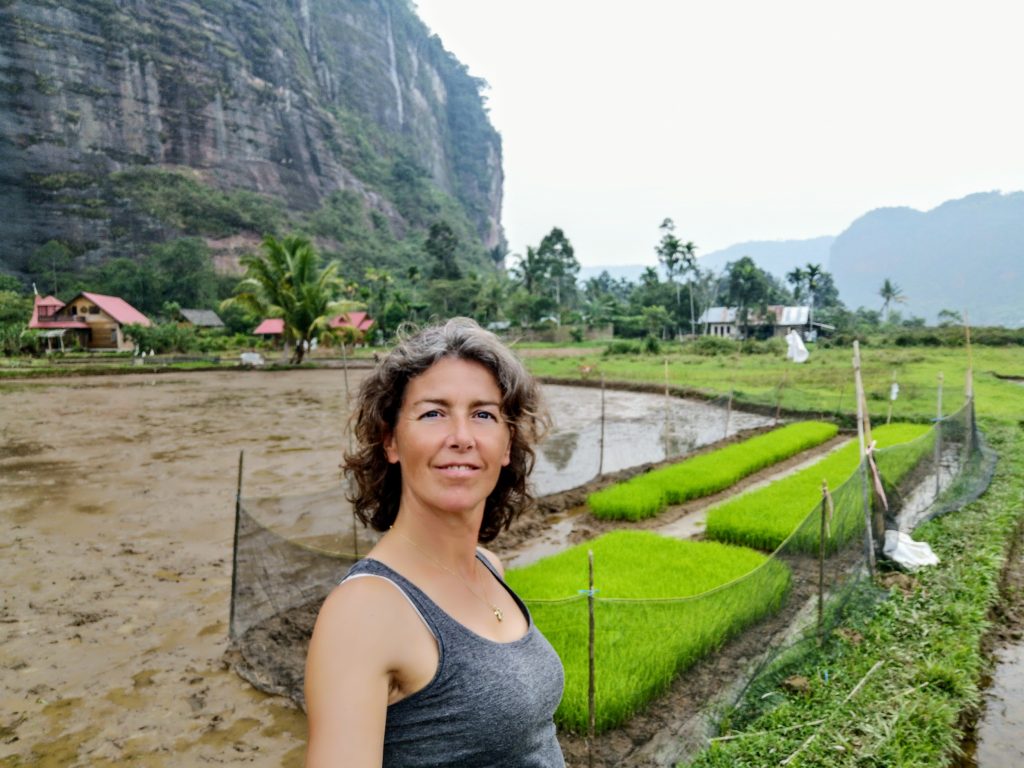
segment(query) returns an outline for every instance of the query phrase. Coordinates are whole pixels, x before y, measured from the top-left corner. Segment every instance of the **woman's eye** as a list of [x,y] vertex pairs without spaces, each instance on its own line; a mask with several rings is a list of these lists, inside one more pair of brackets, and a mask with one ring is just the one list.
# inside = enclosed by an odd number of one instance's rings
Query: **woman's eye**
[[420,416],[421,419],[428,419],[437,418],[441,416],[441,412],[435,409],[436,410],[430,410],[423,413]]
[[480,418],[492,420],[497,421],[498,419],[497,415],[493,413],[486,411],[477,411],[477,417]]

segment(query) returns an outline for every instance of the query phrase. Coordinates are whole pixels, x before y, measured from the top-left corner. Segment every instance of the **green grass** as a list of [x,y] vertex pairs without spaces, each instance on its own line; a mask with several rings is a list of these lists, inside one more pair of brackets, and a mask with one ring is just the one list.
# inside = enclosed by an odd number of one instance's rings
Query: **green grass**
[[[912,577],[907,593],[893,588],[882,602],[863,600],[845,620],[847,633],[833,635],[820,649],[812,644],[780,663],[726,721],[726,732],[741,738],[717,742],[691,762],[692,768],[725,768],[776,765],[796,751],[809,736],[816,735],[791,765],[842,768],[856,766],[900,766],[904,768],[948,768],[960,745],[960,714],[980,706],[979,678],[986,665],[981,645],[989,611],[999,598],[999,576],[1007,556],[1007,544],[1022,519],[1021,499],[1024,495],[1024,434],[1018,426],[989,424],[987,432],[1001,458],[992,484],[985,495],[962,510],[933,520],[915,531],[915,538],[929,542],[942,561]],[[810,683],[807,693],[796,693],[782,686],[780,681],[793,674],[804,676]],[[867,679],[855,698],[845,700],[878,661],[884,665]],[[869,582],[860,588],[874,590]]]
[[510,586],[528,603],[535,622],[558,652],[566,671],[566,688],[555,719],[561,727],[585,733],[588,720],[588,603],[578,592],[587,589],[587,549],[594,551],[596,599],[596,723],[599,731],[621,724],[668,687],[674,677],[742,628],[780,607],[789,586],[790,574],[785,565],[752,550],[710,542],[682,542],[648,532],[618,531],[507,574]]
[[837,434],[839,428],[833,424],[814,422],[802,422],[787,426],[685,461],[644,474],[594,493],[588,497],[587,503],[595,517],[603,519],[638,520],[657,515],[669,506],[716,493],[727,488],[748,475],[829,440]]
[[[530,357],[523,360],[535,375],[559,377],[567,381],[580,379],[580,366],[594,365],[592,376],[604,374],[608,382],[647,382],[659,386],[664,384],[664,359],[669,361],[669,385],[709,397],[726,397],[732,389],[736,403],[772,408],[781,400],[781,408],[813,416],[839,414],[850,420],[856,410],[850,348],[821,349],[811,345],[811,358],[800,366],[786,360],[784,356],[738,354],[706,356],[678,351],[659,356],[602,356],[597,350],[587,355],[562,358]],[[875,424],[885,421],[888,408],[888,394],[894,371],[901,388],[893,409],[893,419],[901,421],[924,421],[936,416],[937,375],[944,373],[944,413],[951,413],[963,406],[967,355],[963,348],[900,347],[861,347],[862,369],[869,410]],[[979,417],[991,417],[1014,422],[1021,418],[1022,387],[1018,383],[997,378],[994,373],[1024,376],[1024,352],[1019,348],[975,347],[973,351],[974,383]]]
[[[753,490],[713,507],[707,515],[706,534],[711,539],[768,550],[775,550],[798,528],[821,501],[821,488],[823,479],[833,491],[848,481],[857,469],[859,461],[859,444],[854,440],[806,469],[780,479],[765,487]],[[893,424],[874,429],[873,436],[880,448],[914,441],[927,434],[931,428],[922,424]],[[833,546],[841,545],[853,535],[863,521],[855,514],[837,514],[831,527]],[[801,542],[796,543],[798,549],[816,551],[820,529],[814,524],[801,531]]]

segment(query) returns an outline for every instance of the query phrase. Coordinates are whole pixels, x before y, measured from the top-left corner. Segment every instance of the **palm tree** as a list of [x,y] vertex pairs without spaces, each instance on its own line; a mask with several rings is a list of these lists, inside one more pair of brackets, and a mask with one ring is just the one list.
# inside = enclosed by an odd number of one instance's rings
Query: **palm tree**
[[689,291],[691,323],[691,335],[696,336],[696,317],[694,311],[693,278],[699,276],[695,252],[697,247],[692,241],[688,241],[681,246],[681,254],[683,262],[682,273],[688,276],[687,284]]
[[793,293],[794,301],[799,304],[804,294],[804,286],[807,279],[807,273],[799,266],[786,274],[786,279],[793,287]]
[[819,278],[824,274],[824,270],[820,264],[814,264],[808,263],[804,271],[809,301],[808,310],[808,328],[812,328],[812,317],[815,300],[816,292],[819,287]]
[[338,264],[333,261],[321,270],[316,249],[306,237],[289,236],[280,241],[269,235],[262,242],[262,253],[244,256],[240,262],[246,269],[245,276],[238,285],[234,296],[222,302],[221,309],[236,304],[262,317],[282,318],[285,346],[295,343],[291,363],[299,364],[312,341],[320,336],[334,335],[328,324],[332,317],[355,307],[355,303],[335,301],[343,286],[337,275]]
[[886,277],[879,291],[879,295],[884,299],[882,310],[886,318],[886,323],[890,323],[891,311],[891,305],[894,303],[905,303],[907,299],[902,290],[896,283],[892,282],[889,278]]

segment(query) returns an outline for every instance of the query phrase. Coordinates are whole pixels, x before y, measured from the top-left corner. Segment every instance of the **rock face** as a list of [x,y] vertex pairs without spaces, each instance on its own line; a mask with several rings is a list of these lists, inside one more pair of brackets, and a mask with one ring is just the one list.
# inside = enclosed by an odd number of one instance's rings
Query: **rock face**
[[[0,199],[5,221],[0,263],[17,272],[33,249],[52,238],[70,243],[77,254],[94,259],[195,230],[196,226],[156,215],[138,191],[170,180],[221,193],[257,193],[287,212],[314,211],[335,192],[355,193],[366,211],[380,215],[397,235],[422,225],[399,201],[404,178],[424,179],[458,203],[485,249],[503,245],[500,217],[502,182],[500,138],[489,123],[477,80],[426,29],[407,0],[84,0],[72,4],[49,0],[0,0]],[[246,231],[244,217],[240,224],[197,233],[225,237]]]

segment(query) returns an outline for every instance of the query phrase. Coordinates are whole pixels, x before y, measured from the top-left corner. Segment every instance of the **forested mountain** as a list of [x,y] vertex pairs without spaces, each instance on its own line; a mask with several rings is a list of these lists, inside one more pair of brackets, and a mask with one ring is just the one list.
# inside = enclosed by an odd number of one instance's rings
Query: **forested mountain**
[[721,272],[727,263],[736,261],[744,256],[749,256],[763,269],[781,279],[794,268],[802,267],[809,263],[823,265],[828,262],[830,248],[835,238],[830,235],[803,240],[761,241],[744,242],[705,254],[698,259],[698,265],[703,269],[710,269],[717,273]]
[[859,218],[833,242],[828,268],[834,276],[843,301],[848,307],[864,306],[877,309],[884,303],[879,292],[885,278],[898,285],[904,300],[896,308],[905,315],[914,314],[934,323],[939,310],[968,311],[971,322],[977,325],[999,324],[1014,327],[1024,325],[1024,191],[1007,194],[988,192],[949,201],[925,213],[905,207],[877,209]]
[[298,229],[314,237],[327,256],[340,256],[343,270],[358,279],[367,265],[402,269],[421,258],[424,235],[433,222],[446,221],[458,235],[461,264],[486,269],[505,251],[501,226],[502,160],[500,139],[489,121],[478,81],[428,31],[409,0],[9,0],[0,3],[0,207],[3,211],[0,270],[25,278],[50,260],[79,271],[118,256],[137,259],[157,245],[189,236],[204,240],[222,271],[266,234]]

